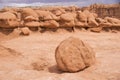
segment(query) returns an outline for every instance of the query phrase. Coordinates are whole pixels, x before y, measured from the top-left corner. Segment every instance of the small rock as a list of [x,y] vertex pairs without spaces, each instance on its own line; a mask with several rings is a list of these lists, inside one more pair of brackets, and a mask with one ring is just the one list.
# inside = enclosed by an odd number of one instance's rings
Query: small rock
[[30,35],[30,31],[28,27],[23,27],[25,28],[21,28],[21,33],[24,35]]

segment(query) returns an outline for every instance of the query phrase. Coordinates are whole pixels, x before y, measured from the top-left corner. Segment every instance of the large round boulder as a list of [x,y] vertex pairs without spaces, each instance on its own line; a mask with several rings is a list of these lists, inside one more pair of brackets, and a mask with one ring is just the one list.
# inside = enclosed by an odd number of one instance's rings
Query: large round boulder
[[77,38],[71,37],[61,42],[57,48],[56,47],[55,56],[58,68],[63,71],[74,72],[75,72],[85,69],[85,68],[90,66],[95,63],[95,53],[89,45],[85,43],[81,40]]

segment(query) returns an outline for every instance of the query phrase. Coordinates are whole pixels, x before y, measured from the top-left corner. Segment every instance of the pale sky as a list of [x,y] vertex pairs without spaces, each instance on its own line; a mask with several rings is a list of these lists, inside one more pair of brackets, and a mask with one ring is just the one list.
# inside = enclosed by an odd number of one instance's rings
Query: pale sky
[[84,6],[89,5],[95,3],[102,3],[107,4],[116,3],[120,2],[120,0],[0,0],[0,7],[7,6],[20,6],[18,7],[27,6],[35,6],[50,5],[71,5]]

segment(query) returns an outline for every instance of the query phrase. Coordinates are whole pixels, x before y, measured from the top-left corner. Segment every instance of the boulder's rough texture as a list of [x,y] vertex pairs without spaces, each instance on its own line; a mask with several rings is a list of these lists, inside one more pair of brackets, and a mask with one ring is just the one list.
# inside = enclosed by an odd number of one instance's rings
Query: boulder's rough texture
[[63,28],[67,27],[65,28],[71,28],[75,26],[75,25],[74,21],[69,21],[71,22],[62,22],[60,23],[60,27],[65,27]]
[[99,33],[102,29],[102,27],[98,27],[94,28],[90,28],[90,31]]
[[23,8],[21,12],[22,16],[22,20],[23,19],[28,16],[38,17],[38,14],[31,8]]
[[39,21],[39,19],[33,16],[29,16],[25,17],[24,21],[30,22],[31,21]]
[[59,69],[63,71],[74,72],[81,70],[83,70],[85,68],[90,66],[95,63],[95,53],[89,45],[85,43],[81,40],[80,40],[77,38],[71,37],[61,42],[59,46],[56,48],[55,55],[56,61],[59,68]]
[[35,21],[31,21],[31,22],[24,23],[24,26],[29,27],[39,27],[41,24],[40,23]]
[[43,22],[41,24],[42,27],[51,28],[55,28],[59,27],[59,23],[58,23],[54,20],[51,20]]
[[60,22],[59,20],[60,27],[69,27],[67,28],[75,27],[75,23],[76,13],[71,13],[73,12],[69,13],[71,12],[63,14],[60,16]]
[[103,23],[107,22],[103,19],[101,18],[98,18],[94,19],[98,22],[97,23],[101,24],[99,23]]
[[83,12],[79,11],[78,12],[78,19],[82,22],[87,22],[87,16],[89,15],[85,15]]
[[37,10],[36,11],[37,15],[38,13],[39,19],[40,21],[47,20],[57,20],[59,18],[57,16],[53,14],[49,11]]
[[120,20],[115,18],[107,17],[105,17],[105,20],[110,23],[115,24],[120,24]]
[[12,14],[14,13],[8,12],[2,12],[4,13],[0,13],[0,27],[5,28],[11,28],[18,27],[20,24],[16,16],[17,15]]
[[21,33],[24,35],[30,35],[30,31],[28,27],[23,27],[25,28],[21,28]]
[[71,13],[64,13],[66,14],[62,14],[60,17],[62,21],[66,21],[67,22],[75,20],[74,19],[74,15]]
[[97,16],[97,14],[93,13],[89,13],[88,18],[88,23],[89,27],[97,27],[99,25],[96,20]]
[[58,10],[53,10],[53,12],[56,16],[60,16],[60,15],[65,13],[65,10],[63,9],[56,9]]
[[88,25],[89,24],[79,21],[75,21],[75,26],[78,27],[87,27]]

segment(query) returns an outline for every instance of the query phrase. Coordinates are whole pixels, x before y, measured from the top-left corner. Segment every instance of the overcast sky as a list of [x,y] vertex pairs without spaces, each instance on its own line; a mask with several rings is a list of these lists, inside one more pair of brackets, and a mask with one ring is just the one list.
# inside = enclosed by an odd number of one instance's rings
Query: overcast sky
[[39,6],[46,5],[72,5],[83,6],[95,3],[102,3],[107,4],[116,3],[120,2],[120,0],[0,0],[0,7],[7,6],[20,6],[18,7],[24,6],[28,6],[26,5],[31,6],[38,6],[41,5]]

